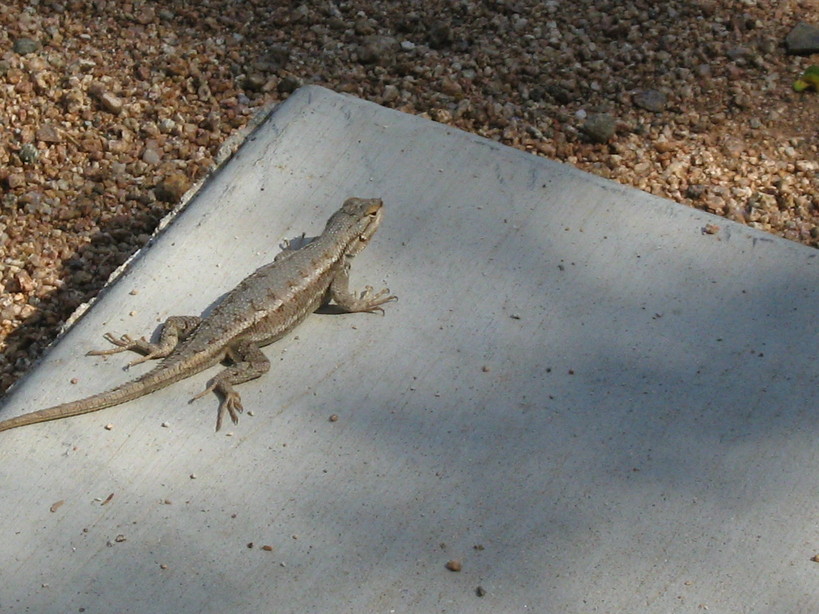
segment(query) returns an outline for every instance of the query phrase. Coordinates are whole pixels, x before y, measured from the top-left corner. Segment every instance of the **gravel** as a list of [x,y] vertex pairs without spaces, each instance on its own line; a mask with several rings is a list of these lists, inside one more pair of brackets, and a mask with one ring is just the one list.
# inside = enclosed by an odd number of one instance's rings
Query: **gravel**
[[760,0],[575,0],[493,0],[417,1],[310,0],[297,4],[260,0],[187,2],[6,0],[0,7],[0,363],[0,393],[31,366],[73,311],[97,293],[113,270],[141,246],[190,185],[210,172],[221,146],[263,106],[283,99],[302,84],[315,83],[470,131],[811,246],[819,247],[819,121],[819,93],[793,91],[792,83],[816,58],[786,54],[784,40],[797,24],[819,24],[815,0],[764,2]]

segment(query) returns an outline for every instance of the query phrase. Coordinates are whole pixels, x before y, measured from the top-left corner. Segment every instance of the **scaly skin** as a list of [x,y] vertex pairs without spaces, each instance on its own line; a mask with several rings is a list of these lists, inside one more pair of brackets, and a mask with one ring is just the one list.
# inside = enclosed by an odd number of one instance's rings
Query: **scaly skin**
[[100,355],[132,350],[145,355],[130,364],[156,358],[164,359],[157,367],[142,376],[102,393],[19,416],[0,422],[0,431],[27,425],[89,413],[136,399],[200,372],[224,360],[231,365],[216,375],[205,390],[192,401],[214,390],[221,395],[216,431],[220,429],[225,411],[236,424],[243,404],[232,386],[259,377],[269,369],[270,363],[259,348],[277,340],[292,330],[311,313],[331,299],[343,310],[349,312],[383,312],[381,305],[395,299],[386,288],[376,293],[368,285],[360,296],[348,290],[349,258],[363,250],[379,226],[383,212],[381,199],[350,198],[329,219],[323,233],[312,242],[297,250],[288,249],[245,279],[221,301],[207,317],[178,316],[169,318],[163,326],[158,343],[154,344],[142,339],[135,340],[126,335],[118,338],[109,333],[105,337],[117,347],[89,354]]

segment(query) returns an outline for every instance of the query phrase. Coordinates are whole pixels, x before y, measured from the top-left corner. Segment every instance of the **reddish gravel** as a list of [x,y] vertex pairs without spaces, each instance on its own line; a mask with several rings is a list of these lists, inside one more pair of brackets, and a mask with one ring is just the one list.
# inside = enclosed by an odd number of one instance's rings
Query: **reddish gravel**
[[95,295],[113,270],[139,248],[188,187],[209,172],[220,147],[264,105],[282,99],[303,83],[315,83],[450,124],[815,247],[819,245],[819,92],[793,92],[793,79],[818,58],[786,56],[782,41],[797,21],[819,23],[816,0],[667,0],[582,0],[338,1],[274,2],[257,0],[180,2],[7,0],[0,7],[0,341],[0,392],[29,368],[75,308]]

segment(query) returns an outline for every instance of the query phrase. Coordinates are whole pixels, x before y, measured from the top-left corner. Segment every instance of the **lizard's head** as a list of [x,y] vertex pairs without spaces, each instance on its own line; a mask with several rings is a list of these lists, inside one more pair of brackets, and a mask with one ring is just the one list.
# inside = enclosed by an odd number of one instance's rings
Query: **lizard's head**
[[346,255],[352,256],[364,249],[368,242],[379,226],[383,211],[383,200],[377,199],[348,198],[343,205],[328,221],[326,230],[337,234],[347,244]]

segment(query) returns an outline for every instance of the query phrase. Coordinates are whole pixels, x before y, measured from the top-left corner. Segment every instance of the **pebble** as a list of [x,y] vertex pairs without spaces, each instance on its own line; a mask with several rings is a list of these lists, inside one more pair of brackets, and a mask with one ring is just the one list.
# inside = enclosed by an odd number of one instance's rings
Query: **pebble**
[[448,23],[441,21],[436,21],[429,26],[428,37],[429,44],[432,49],[441,49],[450,44],[452,40],[452,32]]
[[159,164],[161,161],[161,154],[155,146],[146,145],[141,158],[146,164],[155,165]]
[[610,114],[602,113],[589,114],[581,126],[581,130],[594,142],[599,143],[604,143],[610,140],[614,135],[616,131],[616,120]]
[[58,130],[53,124],[48,123],[40,126],[37,130],[35,134],[36,139],[48,143],[58,143],[62,141],[62,139]]
[[24,164],[31,164],[37,161],[39,157],[39,152],[35,146],[29,143],[24,145],[23,145],[17,155]]
[[382,96],[382,101],[387,103],[395,101],[398,98],[400,93],[398,87],[392,84],[387,84],[384,88]]
[[785,41],[787,52],[794,55],[809,55],[815,53],[819,53],[819,27],[803,22],[801,22],[794,26],[786,36]]
[[659,91],[654,89],[638,90],[633,96],[633,101],[635,105],[643,109],[653,112],[661,112],[666,108],[667,100],[666,95]]
[[103,92],[98,98],[101,107],[108,112],[116,115],[120,114],[123,108],[123,102],[119,97],[109,92]]
[[399,44],[396,38],[390,36],[375,35],[365,37],[363,43],[358,47],[357,52],[359,62],[363,64],[378,64],[385,65],[391,63],[394,56],[395,51]]
[[291,93],[297,89],[302,86],[302,80],[297,77],[289,75],[282,78],[279,82],[277,87],[277,91],[282,94],[287,94]]
[[26,55],[34,53],[42,47],[39,42],[30,38],[22,37],[15,40],[12,47],[14,52],[20,55]]
[[701,184],[690,184],[686,190],[685,194],[687,198],[694,200],[698,200],[703,197],[706,190],[706,186]]
[[191,186],[191,182],[185,174],[180,172],[174,172],[163,179],[156,187],[154,191],[157,199],[164,202],[173,203],[178,202]]
[[25,175],[21,173],[10,173],[6,178],[5,182],[8,189],[14,190],[21,187],[25,185]]

